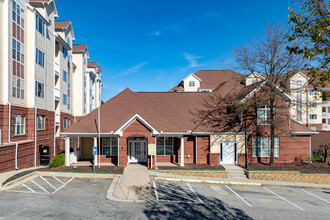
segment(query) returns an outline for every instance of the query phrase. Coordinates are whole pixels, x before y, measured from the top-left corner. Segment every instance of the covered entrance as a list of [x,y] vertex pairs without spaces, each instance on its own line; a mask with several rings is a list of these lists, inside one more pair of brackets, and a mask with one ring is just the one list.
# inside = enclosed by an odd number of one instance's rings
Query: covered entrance
[[128,138],[128,162],[131,163],[138,163],[143,162],[141,163],[147,162],[147,139],[144,137],[138,136],[140,137],[132,137]]
[[220,143],[220,156],[221,164],[236,164],[237,156],[237,143],[233,141],[226,141]]

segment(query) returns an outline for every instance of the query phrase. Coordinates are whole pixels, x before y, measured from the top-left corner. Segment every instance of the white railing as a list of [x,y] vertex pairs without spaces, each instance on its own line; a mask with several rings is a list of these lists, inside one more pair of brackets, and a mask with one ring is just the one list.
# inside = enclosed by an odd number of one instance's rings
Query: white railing
[[55,100],[59,101],[60,99],[60,90],[56,88],[55,87],[54,92]]
[[55,123],[56,125],[60,125],[60,116],[61,115],[57,114],[55,116]]
[[69,158],[69,162],[70,164],[75,163],[77,162],[77,158],[74,153],[73,151],[71,154],[70,152]]
[[54,66],[55,74],[55,75],[59,76],[60,74],[60,68],[59,64],[55,62]]

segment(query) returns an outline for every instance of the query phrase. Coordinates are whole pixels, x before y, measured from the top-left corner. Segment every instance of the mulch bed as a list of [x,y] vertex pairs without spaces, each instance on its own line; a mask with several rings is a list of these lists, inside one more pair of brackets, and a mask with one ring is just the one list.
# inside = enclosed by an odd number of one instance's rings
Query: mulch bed
[[[32,172],[37,171],[55,171],[74,172],[84,172],[91,173],[93,172],[93,168],[91,165],[90,167],[84,166],[70,167],[72,166],[68,167],[49,168],[47,167],[34,170],[26,171],[16,174],[13,176],[7,179],[3,184],[7,183],[15,179],[26,175]],[[109,166],[101,166],[100,168],[96,167],[95,168],[95,172],[98,173],[115,173],[122,174],[124,170],[124,168],[123,167]]]
[[184,169],[188,170],[188,169],[205,170],[212,170],[221,169],[225,170],[225,168],[223,166],[219,165],[212,166],[207,164],[184,164],[186,165],[182,167],[178,166],[158,166],[158,169],[171,169],[175,170],[176,169],[180,169],[180,170]]
[[330,174],[330,165],[328,165],[320,163],[291,163],[275,164],[275,166],[270,166],[266,164],[255,163],[253,164],[249,164],[248,166],[248,170],[279,170],[294,171],[298,171],[302,173],[326,173]]

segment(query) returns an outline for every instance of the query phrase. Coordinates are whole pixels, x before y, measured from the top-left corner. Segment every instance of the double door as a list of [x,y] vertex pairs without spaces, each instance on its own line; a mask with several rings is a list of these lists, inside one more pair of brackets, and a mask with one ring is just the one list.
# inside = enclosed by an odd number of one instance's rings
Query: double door
[[128,144],[128,162],[130,163],[147,162],[147,141],[145,140],[130,140]]

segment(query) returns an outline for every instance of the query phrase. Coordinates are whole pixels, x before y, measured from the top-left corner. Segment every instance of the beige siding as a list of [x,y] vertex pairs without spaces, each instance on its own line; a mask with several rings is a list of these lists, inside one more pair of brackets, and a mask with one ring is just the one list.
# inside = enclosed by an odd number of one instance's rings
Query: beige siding
[[[184,91],[187,92],[197,92],[200,87],[200,81],[195,77],[191,75],[185,79],[184,82]],[[195,86],[194,87],[190,87],[189,84],[190,81],[194,81],[195,82]]]
[[220,153],[220,143],[226,141],[236,141],[238,150],[236,151],[239,153],[244,153],[245,151],[245,138],[243,134],[214,134],[210,136],[210,145],[211,145],[210,149],[210,153]]

